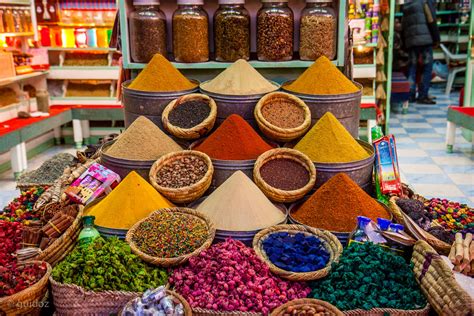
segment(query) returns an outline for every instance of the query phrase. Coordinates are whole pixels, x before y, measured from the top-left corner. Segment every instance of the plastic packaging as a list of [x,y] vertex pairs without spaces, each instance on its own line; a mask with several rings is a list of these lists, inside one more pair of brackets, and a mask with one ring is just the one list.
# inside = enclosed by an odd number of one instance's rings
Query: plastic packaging
[[382,231],[386,231],[388,230],[390,225],[392,224],[390,220],[382,218],[377,218],[377,223],[380,228]]
[[130,47],[131,57],[134,62],[147,63],[150,61],[154,54],[159,53],[166,57],[167,52],[166,29],[166,15],[159,9],[160,0],[136,0],[133,2],[135,9],[135,11],[131,13],[129,18],[130,30]]
[[369,241],[369,239],[366,233],[365,229],[367,225],[371,222],[371,219],[367,217],[362,216],[358,216],[357,219],[358,224],[357,225],[356,229],[350,234],[349,239],[351,243],[351,241],[360,242],[364,242]]
[[248,12],[244,7],[245,0],[220,0],[218,9],[214,15],[214,38],[216,61],[223,61],[232,62],[240,59],[248,60],[250,56],[250,16]]
[[209,60],[209,45],[208,22],[208,16],[206,12],[203,8],[203,0],[178,0],[178,9],[174,12],[172,20],[173,30],[173,49],[174,57],[177,62],[193,63],[194,62],[204,62]]
[[284,61],[291,60],[293,55],[294,16],[292,11],[288,6],[287,0],[262,0],[263,7],[257,12],[257,52],[258,60],[265,61]]
[[324,55],[330,60],[334,59],[336,55],[337,33],[337,16],[335,10],[331,7],[332,1],[330,0],[306,0],[306,6],[301,13],[300,24],[300,43],[299,47],[300,59],[313,61]]

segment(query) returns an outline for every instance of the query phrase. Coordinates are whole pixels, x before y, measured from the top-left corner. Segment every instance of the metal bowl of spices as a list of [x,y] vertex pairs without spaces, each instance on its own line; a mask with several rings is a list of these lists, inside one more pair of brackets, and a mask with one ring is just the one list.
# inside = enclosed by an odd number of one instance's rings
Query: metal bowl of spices
[[312,161],[304,154],[296,150],[285,148],[278,148],[270,150],[259,156],[255,164],[253,172],[253,180],[266,196],[273,201],[277,202],[286,203],[293,202],[302,198],[313,188],[317,178],[316,169]]
[[161,116],[164,109],[171,101],[185,95],[198,92],[199,90],[199,81],[190,79],[192,83],[196,84],[195,88],[179,91],[154,92],[137,90],[128,88],[132,81],[130,80],[122,83],[122,92],[123,90],[122,102],[124,109],[125,128],[127,127],[140,116],[144,116],[151,120],[159,127],[163,129]]
[[259,100],[254,111],[255,118],[259,128],[265,136],[280,142],[286,142],[291,141],[305,134],[311,124],[311,113],[307,105],[299,98],[293,95],[283,92],[273,92],[266,95]]
[[163,127],[171,134],[176,137],[183,139],[191,140],[199,138],[207,134],[214,126],[216,120],[217,108],[215,101],[207,95],[197,93],[193,93],[178,98],[172,101],[167,105],[162,114],[162,119]]
[[355,92],[343,94],[314,95],[299,93],[285,89],[285,87],[292,83],[293,80],[284,83],[281,87],[282,91],[295,95],[305,102],[311,112],[311,125],[313,125],[327,112],[331,112],[346,128],[354,138],[358,138],[360,115],[360,108],[362,93],[362,85],[353,81],[351,82],[359,89]]
[[214,168],[210,158],[204,153],[197,151],[187,150],[171,153],[166,155],[157,160],[153,165],[150,170],[149,176],[150,182],[157,191],[174,203],[189,203],[199,198],[204,194],[211,184]]

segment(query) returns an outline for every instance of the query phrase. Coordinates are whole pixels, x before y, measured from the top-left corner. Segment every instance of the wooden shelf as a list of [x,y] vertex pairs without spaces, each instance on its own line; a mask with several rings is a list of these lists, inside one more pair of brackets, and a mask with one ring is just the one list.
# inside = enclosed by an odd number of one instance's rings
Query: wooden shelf
[[4,86],[9,85],[16,82],[19,82],[46,75],[49,73],[46,71],[42,71],[44,72],[35,72],[27,74],[14,76],[12,77],[4,78],[0,79],[0,86]]
[[118,80],[119,76],[119,66],[51,66],[49,72],[48,79],[52,79],[63,80],[67,79],[72,80]]
[[360,78],[375,78],[376,74],[376,65],[374,64],[354,64],[354,73],[353,75],[355,79]]
[[120,101],[117,101],[116,97],[51,97],[51,104],[54,105],[120,105]]
[[64,23],[57,23],[57,26],[65,28],[112,28],[113,26],[113,24],[103,24],[85,23],[72,23],[68,24]]
[[30,5],[31,3],[31,1],[29,0],[0,0],[0,5]]
[[9,32],[7,33],[0,33],[0,36],[9,37],[25,37],[34,36],[34,32]]
[[48,47],[48,51],[79,51],[81,52],[96,51],[113,52],[118,51],[114,48],[98,47],[89,47],[83,48],[67,47],[69,48],[61,47]]

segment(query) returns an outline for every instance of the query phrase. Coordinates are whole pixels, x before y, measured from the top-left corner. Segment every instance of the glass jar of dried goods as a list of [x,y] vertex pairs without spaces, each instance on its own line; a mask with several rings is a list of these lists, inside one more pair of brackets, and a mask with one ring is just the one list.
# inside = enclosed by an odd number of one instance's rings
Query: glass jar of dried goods
[[14,7],[12,11],[13,18],[14,22],[14,32],[22,32],[22,28],[20,14],[20,10],[18,7]]
[[232,62],[241,59],[249,60],[250,54],[250,17],[248,11],[244,8],[245,0],[219,0],[219,7],[214,16],[214,39],[216,59],[218,61],[223,61]]
[[7,7],[6,8],[4,11],[4,28],[5,32],[15,32],[15,26],[12,9],[13,8]]
[[300,24],[300,43],[299,48],[300,58],[303,60],[315,60],[323,55],[331,60],[335,58],[336,54],[337,30],[337,16],[334,9],[331,6],[333,0],[306,0],[306,6],[301,13]]
[[166,57],[167,53],[166,28],[166,15],[159,9],[160,1],[158,0],[134,0],[133,3],[135,10],[129,15],[130,33],[130,45],[131,57],[134,62],[147,63],[150,61],[154,54],[159,53]]
[[177,62],[183,62],[187,63],[198,62],[204,62],[209,60],[208,16],[206,12],[203,8],[204,0],[178,0],[178,9],[174,12],[172,20],[173,34],[173,47],[174,57]]
[[257,12],[257,51],[258,59],[264,61],[280,61],[291,60],[293,55],[293,34],[294,16],[292,11],[288,6],[288,0],[262,0],[263,7]]

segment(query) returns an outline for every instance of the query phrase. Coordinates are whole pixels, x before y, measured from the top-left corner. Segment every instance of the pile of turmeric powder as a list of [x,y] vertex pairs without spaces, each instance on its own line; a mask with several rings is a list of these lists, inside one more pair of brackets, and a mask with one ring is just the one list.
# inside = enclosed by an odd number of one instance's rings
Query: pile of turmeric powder
[[328,95],[345,94],[357,92],[360,89],[352,83],[327,57],[321,56],[302,74],[294,81],[290,84],[283,86],[285,90],[297,93],[315,95]]
[[322,163],[344,163],[361,160],[369,157],[369,153],[359,144],[345,128],[331,112],[326,112],[307,134],[295,145],[294,149],[298,150],[307,155],[312,161]]
[[127,88],[138,90],[154,92],[160,92],[181,91],[195,88],[197,85],[189,80],[178,70],[164,57],[160,54],[155,54],[151,60]]

